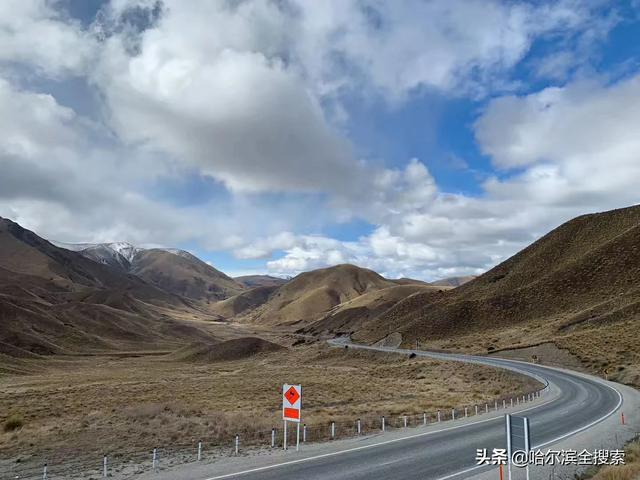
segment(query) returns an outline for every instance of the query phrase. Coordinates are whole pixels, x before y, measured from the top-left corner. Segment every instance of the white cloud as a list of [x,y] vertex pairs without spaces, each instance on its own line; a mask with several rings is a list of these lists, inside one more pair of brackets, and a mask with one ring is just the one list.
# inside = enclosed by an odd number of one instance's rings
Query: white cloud
[[[101,63],[93,79],[105,94],[113,126],[124,141],[163,151],[221,181],[231,190],[241,192],[283,191],[344,193],[351,190],[361,165],[353,158],[350,145],[328,125],[316,98],[312,96],[295,70],[285,62],[286,15],[272,2],[246,2],[233,6],[220,2],[168,2],[157,24],[141,32],[114,34],[106,41]],[[133,54],[128,47],[135,40],[137,48]],[[115,12],[113,22],[121,21]]]
[[523,97],[508,97],[493,101],[476,125],[479,144],[498,167],[505,169],[528,167],[524,172],[506,181],[490,180],[485,187],[492,195],[508,198],[525,198],[539,205],[559,205],[604,206],[637,201],[637,180],[640,176],[640,77],[635,76],[610,86],[593,83],[576,83],[563,88],[551,88]]
[[198,241],[203,247],[211,249],[234,249],[245,243],[245,235],[256,235],[251,226],[258,222],[246,222],[246,218],[254,214],[270,225],[269,218],[274,218],[274,228],[286,228],[299,218],[292,214],[278,221],[278,209],[252,200],[229,200],[212,202],[194,207],[180,207],[152,198],[140,191],[141,182],[150,180],[150,176],[170,172],[162,167],[157,158],[147,157],[128,151],[126,156],[103,137],[97,137],[96,126],[70,109],[60,105],[52,96],[25,91],[0,78],[0,128],[3,132],[0,141],[0,215],[9,217],[51,239],[67,241],[129,241],[136,244],[162,244],[172,246],[181,242]]
[[491,84],[502,87],[509,76],[509,70],[525,56],[535,38],[552,32],[556,37],[569,36],[586,25],[595,26],[589,3],[572,0],[537,4],[478,0],[437,0],[428,2],[351,2],[345,1],[311,2],[297,1],[300,23],[293,23],[297,39],[297,50],[306,73],[312,78],[319,92],[325,93],[347,88],[372,88],[393,99],[402,98],[418,87],[434,88],[455,94],[485,91]]
[[72,21],[61,13],[52,2],[41,0],[3,0],[0,4],[0,62],[12,62],[35,69],[38,73],[54,77],[70,74],[81,74],[85,72],[93,54],[95,54],[96,43],[92,37],[82,30],[78,22]]
[[420,87],[433,88],[449,93],[480,92],[495,83],[508,83],[511,68],[523,58],[535,38],[549,33],[569,35],[591,18],[586,2],[568,1],[538,5],[479,0],[390,3],[343,1],[315,2],[273,2],[262,0],[235,3],[167,0],[157,19],[138,29],[128,25],[127,13],[136,8],[154,9],[152,1],[119,1],[107,10],[98,28],[107,36],[92,80],[104,92],[112,126],[125,142],[161,151],[219,180],[235,192],[293,191],[298,192],[323,192],[340,196],[357,197],[377,186],[371,184],[374,175],[354,155],[348,141],[326,120],[344,118],[345,112],[340,100],[342,93],[374,92],[394,102]]
[[[396,209],[377,209],[378,229],[356,242],[333,242],[329,239],[296,238],[295,246],[286,248],[283,257],[268,263],[269,270],[278,273],[291,273],[332,264],[327,252],[340,251],[344,260],[394,276],[414,276],[427,279],[480,272],[494,265],[561,223],[581,214],[640,203],[640,108],[640,74],[611,85],[580,82],[519,97],[508,97],[493,100],[475,126],[480,144],[499,168],[516,172],[501,179],[493,178],[484,183],[484,194],[478,198],[446,194],[436,189],[423,165],[414,160],[404,172],[387,173],[385,178],[394,178],[383,192],[401,192],[404,197]],[[422,186],[428,194],[416,198],[406,183],[410,178],[419,178],[415,192]],[[382,197],[381,205],[396,205],[390,197]]]
[[[241,259],[265,259],[277,251],[285,254],[266,263],[271,273],[286,274],[348,261],[394,276],[437,277],[478,272],[492,265],[557,224],[579,213],[637,202],[639,172],[639,76],[612,85],[577,83],[528,95],[493,99],[475,126],[478,143],[502,174],[483,183],[484,194],[477,198],[442,192],[424,163],[412,158],[404,168],[384,168],[356,157],[344,131],[349,113],[344,97],[379,96],[392,105],[431,88],[445,95],[480,96],[513,87],[512,69],[521,62],[536,39],[548,35],[577,42],[585,49],[609,30],[616,19],[595,20],[589,3],[576,0],[532,3],[487,1],[376,2],[372,1],[276,2],[264,0],[221,2],[167,0],[161,12],[152,0],[116,0],[87,31],[60,11],[60,4],[29,0],[0,5],[0,72],[7,77],[23,79],[21,68],[47,79],[78,75],[100,93],[103,109],[90,120],[61,105],[55,97],[27,90],[0,78],[0,167],[0,212],[51,238],[70,241],[128,240],[134,243],[175,244],[194,240],[209,249],[230,249]],[[226,185],[231,195],[187,208],[154,197],[146,189],[155,177],[206,175]],[[322,231],[328,223],[360,218],[374,225],[372,234],[350,242],[300,232]],[[558,55],[539,65],[541,75],[563,77],[572,63]]]
[[266,258],[270,257],[273,252],[277,250],[284,250],[293,247],[295,244],[295,236],[290,232],[282,232],[271,237],[260,239],[250,244],[236,250],[234,253],[237,258],[244,259],[253,259]]

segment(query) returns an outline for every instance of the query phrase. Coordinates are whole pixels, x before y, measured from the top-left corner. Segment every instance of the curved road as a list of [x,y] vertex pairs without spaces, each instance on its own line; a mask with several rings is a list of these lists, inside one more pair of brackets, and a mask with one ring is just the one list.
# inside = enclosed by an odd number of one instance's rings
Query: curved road
[[[479,417],[477,422],[469,419],[459,423],[445,422],[440,429],[387,440],[382,435],[379,442],[335,452],[243,470],[239,468],[235,472],[201,479],[206,480],[232,479],[251,480],[389,480],[462,479],[496,467],[490,466],[476,467],[476,449],[506,448],[504,417]],[[550,392],[535,403],[523,405],[530,422],[533,448],[541,448],[593,426],[616,412],[621,406],[622,396],[616,389],[593,378],[588,378],[562,370],[511,360],[450,354],[446,354],[349,344],[349,347],[407,354],[413,352],[417,355],[439,359],[476,363],[517,371],[548,382]],[[329,342],[338,346],[344,345],[346,341],[337,339]]]

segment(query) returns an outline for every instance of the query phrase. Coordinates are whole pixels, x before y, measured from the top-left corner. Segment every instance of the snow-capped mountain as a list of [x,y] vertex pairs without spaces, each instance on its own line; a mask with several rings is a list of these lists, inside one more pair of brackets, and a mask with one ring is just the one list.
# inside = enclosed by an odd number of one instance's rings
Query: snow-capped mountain
[[[135,246],[127,242],[89,243],[78,243],[76,244],[52,241],[55,246],[69,250],[79,252],[95,261],[105,264],[126,265],[127,270],[137,255],[150,249]],[[183,250],[172,248],[155,248],[153,249],[165,251],[185,258],[195,258],[192,254]]]
[[97,262],[127,271],[129,270],[136,255],[145,250],[125,242],[116,242],[96,244],[84,243],[76,244],[72,244],[60,242],[51,242],[56,246],[81,253],[86,257]]
[[101,245],[116,252],[130,262],[132,262],[134,257],[140,252],[144,250],[144,249],[136,247],[126,242],[114,242],[110,243]]
[[245,287],[188,252],[173,248],[152,248],[148,249],[135,246],[126,242],[115,242],[96,244],[85,243],[77,244],[71,244],[59,242],[52,242],[58,247],[78,252],[90,259],[129,274],[135,275],[169,292],[178,294],[190,298],[201,300],[215,300],[229,297],[243,291]]

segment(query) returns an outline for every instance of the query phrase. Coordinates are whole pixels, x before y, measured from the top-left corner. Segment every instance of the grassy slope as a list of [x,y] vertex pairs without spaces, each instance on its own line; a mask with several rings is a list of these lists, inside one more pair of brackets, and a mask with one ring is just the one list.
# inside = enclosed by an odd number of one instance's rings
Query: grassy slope
[[178,255],[159,249],[150,249],[139,253],[134,258],[132,264],[132,273],[166,291],[189,298],[199,300],[217,300],[227,298],[243,291],[244,286],[197,258],[188,254]]
[[62,353],[107,350],[173,348],[193,341],[211,339],[210,335],[200,326],[175,320],[172,315],[195,311],[188,301],[159,289],[136,277],[90,260],[78,253],[56,247],[33,233],[10,221],[0,219],[0,355],[0,370],[16,371],[16,361],[6,362],[7,357],[24,358]]
[[357,340],[374,342],[393,332],[400,332],[406,345],[417,339],[434,347],[468,350],[481,353],[551,341],[575,355],[590,369],[630,383],[640,384],[640,344],[637,340],[640,327],[640,206],[580,217],[561,226],[513,257],[476,279],[449,292],[416,294],[400,302],[367,324],[354,336]]
[[270,296],[268,301],[247,315],[246,320],[264,325],[279,326],[301,326],[319,318],[324,314],[339,304],[357,297],[365,293],[396,285],[394,282],[385,279],[373,271],[350,265],[339,265],[334,267],[311,271],[299,275],[279,288]]

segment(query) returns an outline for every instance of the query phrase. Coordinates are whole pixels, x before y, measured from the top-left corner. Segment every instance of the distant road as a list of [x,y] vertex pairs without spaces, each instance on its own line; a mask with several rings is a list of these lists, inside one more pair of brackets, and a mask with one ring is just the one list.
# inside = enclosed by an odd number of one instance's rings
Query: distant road
[[[253,463],[242,468],[240,464],[225,473],[219,470],[210,476],[181,476],[174,472],[172,478],[206,480],[236,479],[249,480],[388,480],[462,479],[496,467],[475,467],[476,449],[505,448],[504,417],[478,416],[476,423],[443,423],[441,428],[420,433],[420,429],[408,429],[407,437],[387,439],[383,434],[373,442],[357,447],[349,447],[334,451],[304,458],[266,459],[263,465]],[[530,420],[533,447],[544,447],[589,428],[619,411],[622,401],[620,391],[602,381],[543,366],[503,359],[450,354],[433,353],[384,347],[374,347],[349,344],[349,348],[353,348],[409,354],[439,359],[475,363],[518,371],[548,382],[551,392],[536,403],[522,406]],[[332,340],[332,345],[343,346],[346,340]]]

